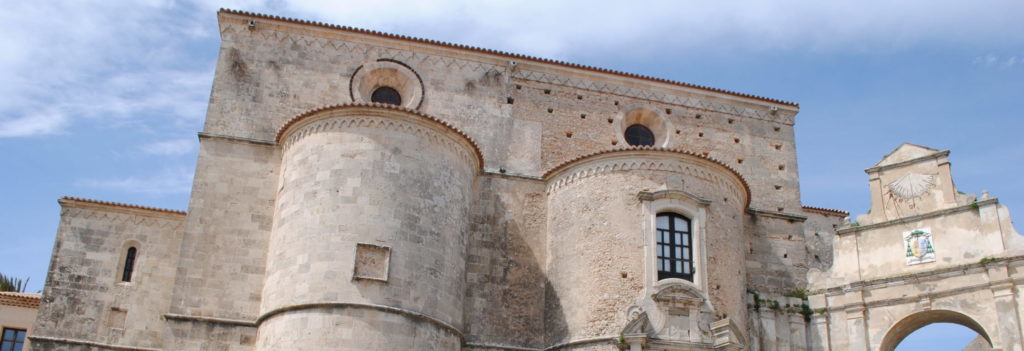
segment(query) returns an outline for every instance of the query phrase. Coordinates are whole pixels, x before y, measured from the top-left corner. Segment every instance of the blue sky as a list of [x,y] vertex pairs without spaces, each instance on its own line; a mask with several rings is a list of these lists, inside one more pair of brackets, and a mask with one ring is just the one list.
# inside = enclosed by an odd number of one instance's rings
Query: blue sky
[[865,170],[903,141],[952,151],[953,174],[959,189],[972,194],[986,189],[1017,213],[1024,211],[1024,141],[1021,134],[1024,126],[1024,3],[1017,1],[760,1],[700,2],[694,1],[610,2],[450,1],[422,2],[376,1],[143,1],[2,1],[4,10],[0,14],[0,104],[0,162],[6,168],[0,175],[0,239],[4,241],[0,272],[31,278],[30,290],[41,290],[60,212],[55,199],[66,195],[176,209],[186,209],[198,144],[196,134],[201,129],[218,49],[215,9],[224,7],[359,27],[563,60],[776,98],[800,103],[802,112],[797,117],[797,143],[803,204],[864,213],[869,207]]

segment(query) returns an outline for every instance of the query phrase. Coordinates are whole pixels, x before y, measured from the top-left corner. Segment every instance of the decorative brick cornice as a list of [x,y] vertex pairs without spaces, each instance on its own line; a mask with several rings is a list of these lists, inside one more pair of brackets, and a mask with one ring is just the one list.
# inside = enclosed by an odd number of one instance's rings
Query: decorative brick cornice
[[41,296],[40,294],[32,293],[8,292],[0,292],[0,306],[8,306],[38,309],[39,307]]
[[[713,158],[691,151],[678,149],[646,146],[638,147],[625,147],[600,151],[580,156],[565,162],[552,168],[545,172],[542,177],[546,181],[550,183],[555,175],[569,168],[595,158],[613,154],[641,153],[640,154],[648,153],[652,155],[661,155],[668,154],[677,156],[679,161],[689,158],[701,160],[711,164],[722,169],[724,173],[732,175],[742,187],[742,194],[745,198],[744,208],[749,207],[751,199],[751,193],[749,185],[743,176],[737,171],[723,162]],[[630,167],[623,168],[611,168],[607,170],[634,169]],[[648,168],[655,169],[659,166],[652,163]],[[648,169],[641,167],[636,169]]]
[[845,217],[849,216],[849,212],[842,210],[825,208],[808,206],[802,206],[802,208],[805,212],[819,214],[828,216],[832,216]]
[[[284,140],[285,134],[306,119],[328,113],[339,112],[373,111],[378,112],[386,112],[380,116],[372,116],[375,117],[384,117],[388,113],[399,113],[408,116],[413,116],[457,135],[470,146],[473,155],[479,168],[482,169],[484,162],[482,154],[478,145],[474,140],[461,130],[447,122],[440,119],[423,113],[419,111],[388,104],[374,103],[349,103],[347,104],[340,104],[323,107],[311,110],[292,118],[281,127],[276,133],[275,142],[282,146]],[[361,117],[363,116],[355,114],[351,117]]]
[[188,212],[177,210],[158,208],[129,204],[105,201],[73,197],[65,196],[57,201],[63,206],[79,204],[87,204],[121,208],[153,212],[157,212],[178,215],[186,215]]
[[430,45],[491,55],[565,67],[607,74],[659,83],[667,84],[750,99],[798,108],[799,104],[791,102],[693,84],[596,67],[549,59],[530,56],[471,46],[413,37],[351,27],[283,17],[229,9],[220,9],[219,14],[229,14],[310,26],[314,26],[347,32],[378,37]]

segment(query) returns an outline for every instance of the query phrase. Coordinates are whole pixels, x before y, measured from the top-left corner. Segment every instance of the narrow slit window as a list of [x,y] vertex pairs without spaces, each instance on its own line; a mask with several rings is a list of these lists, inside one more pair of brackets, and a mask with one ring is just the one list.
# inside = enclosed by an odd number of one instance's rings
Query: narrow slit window
[[125,259],[124,266],[121,279],[124,282],[130,282],[132,278],[137,253],[137,249],[134,247],[130,247],[127,252]]
[[659,213],[656,219],[656,228],[658,280],[669,278],[678,278],[693,281],[695,267],[693,266],[691,224],[690,219],[674,213]]

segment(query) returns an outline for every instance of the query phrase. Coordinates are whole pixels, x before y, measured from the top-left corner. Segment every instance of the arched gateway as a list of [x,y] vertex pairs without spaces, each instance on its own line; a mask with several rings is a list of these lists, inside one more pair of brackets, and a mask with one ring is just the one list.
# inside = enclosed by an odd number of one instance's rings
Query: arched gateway
[[1012,227],[1007,209],[985,192],[980,198],[956,191],[951,175],[947,152],[904,143],[875,166],[866,170],[869,176],[872,204],[870,212],[838,229],[834,243],[834,262],[828,271],[809,272],[811,320],[811,345],[818,350],[868,350],[891,351],[912,332],[929,324],[945,322],[958,324],[976,331],[996,350],[1022,350],[1021,297],[1018,286],[1024,282],[1024,241]]
[[908,336],[915,331],[928,325],[935,323],[951,323],[960,325],[968,328],[977,333],[981,337],[991,346],[991,339],[983,327],[976,321],[970,317],[958,312],[947,310],[929,310],[911,314],[900,320],[890,328],[882,340],[880,351],[892,351]]

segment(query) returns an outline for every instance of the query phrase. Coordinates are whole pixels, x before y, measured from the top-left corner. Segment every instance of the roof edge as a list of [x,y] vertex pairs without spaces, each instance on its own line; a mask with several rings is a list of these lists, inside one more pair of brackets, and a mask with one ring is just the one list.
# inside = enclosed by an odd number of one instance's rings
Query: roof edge
[[949,150],[942,150],[918,157],[899,162],[878,166],[874,166],[866,169],[863,171],[869,175],[873,173],[891,169],[898,168],[928,160],[944,157],[948,157],[951,151]]
[[131,204],[105,201],[81,198],[66,196],[64,196],[57,201],[62,205],[70,203],[78,203],[124,208],[129,209],[163,213],[178,215],[187,215],[187,211],[151,207]]
[[845,217],[849,216],[849,212],[842,210],[810,206],[802,206],[802,209],[806,212],[814,213],[818,214]]
[[243,16],[249,16],[263,19],[279,21],[303,25],[309,25],[380,37],[462,50],[549,64],[636,79],[667,84],[750,99],[783,105],[799,109],[798,103],[749,94],[655,77],[556,60],[466,45],[389,33],[378,31],[326,23],[237,10],[221,8],[217,14],[229,14]]
[[4,292],[0,292],[0,306],[20,307],[21,308],[38,309],[41,301],[41,293]]

